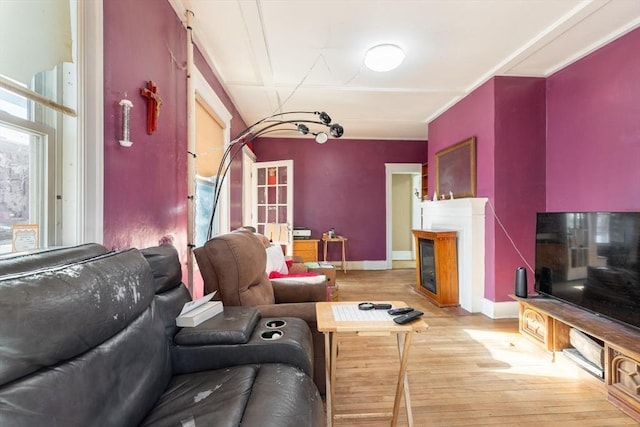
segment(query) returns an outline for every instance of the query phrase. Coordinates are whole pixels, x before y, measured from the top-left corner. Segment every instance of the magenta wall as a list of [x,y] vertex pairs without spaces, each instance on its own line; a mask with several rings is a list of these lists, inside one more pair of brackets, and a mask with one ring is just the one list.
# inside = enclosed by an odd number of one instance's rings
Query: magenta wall
[[[435,153],[472,136],[476,136],[477,168],[477,197],[494,197],[494,151],[495,141],[494,118],[494,80],[491,79],[457,103],[429,124],[429,139],[428,156],[430,168],[429,188],[435,190]],[[494,294],[494,267],[495,263],[494,252],[494,221],[487,216],[485,223],[485,293]],[[486,212],[490,212],[487,205]]]
[[489,299],[495,301],[511,301],[509,295],[514,293],[515,269],[520,266],[528,267],[528,282],[533,290],[534,278],[533,270],[535,259],[535,232],[536,212],[545,210],[545,140],[546,118],[545,110],[546,80],[541,78],[495,77],[495,117],[494,196],[486,211],[491,216],[495,214],[494,237],[495,264],[494,269],[494,288],[488,287],[484,295]]
[[494,151],[495,134],[493,121],[494,115],[494,80],[491,79],[457,103],[429,124],[429,164],[433,166],[429,178],[429,188],[435,190],[435,153],[472,136],[476,136],[477,166],[477,197],[486,197],[493,195]]
[[552,211],[640,211],[640,29],[637,29],[548,78],[548,100],[547,170],[547,210]]
[[[429,162],[434,165],[435,153],[471,136],[476,136],[477,164],[477,197],[484,197],[489,199],[485,209],[485,298],[494,301],[507,301],[513,290],[515,270],[520,265],[533,265],[533,237],[535,233],[535,212],[544,208],[545,98],[545,83],[544,79],[495,77],[484,84],[429,124]],[[436,188],[433,173],[430,177],[430,188]]]
[[[184,26],[168,2],[153,0],[110,0],[104,2],[104,169],[104,244],[110,248],[143,247],[156,245],[162,236],[171,235],[183,261],[187,259],[187,96],[186,69],[187,35]],[[245,127],[230,99],[197,49],[194,51],[194,62],[232,115],[232,136]],[[146,102],[139,92],[149,79],[157,84],[162,101],[158,130],[152,136],[146,133]],[[132,148],[122,148],[117,141],[122,138],[120,101],[123,97],[131,100],[135,106],[131,111],[131,132]],[[239,177],[233,175],[232,198],[237,206],[240,200]]]
[[[333,139],[322,145],[315,143],[312,138],[303,139],[263,138],[255,143],[254,147],[258,162],[292,159],[294,164],[294,225],[311,228],[314,238],[320,238],[322,233],[333,227],[338,234],[343,234],[349,239],[347,243],[348,261],[374,261],[386,259],[386,180],[385,163],[424,163],[427,158],[427,143],[414,141],[363,140]],[[330,248],[329,259],[339,259],[337,245]]]
[[[104,2],[104,92],[105,96],[104,139],[104,244],[114,248],[155,246],[163,235],[172,235],[178,248],[186,253],[186,136],[186,73],[184,69],[186,54],[186,33],[169,3],[150,0],[110,0]],[[139,91],[151,79],[158,87],[162,102],[158,130],[152,135],[146,135],[146,103]],[[122,97],[131,100],[135,106],[131,111],[131,139],[134,145],[128,149],[117,144],[122,135],[120,102]]]

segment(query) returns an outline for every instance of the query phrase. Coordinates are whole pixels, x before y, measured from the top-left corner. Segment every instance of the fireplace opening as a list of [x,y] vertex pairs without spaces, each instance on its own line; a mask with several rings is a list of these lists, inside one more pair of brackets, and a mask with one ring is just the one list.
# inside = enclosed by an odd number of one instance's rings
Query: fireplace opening
[[436,276],[435,260],[434,241],[432,240],[419,238],[420,267],[421,279],[421,287],[434,294],[438,294]]
[[416,248],[418,252],[416,259],[416,290],[435,304],[440,307],[459,306],[459,292],[456,243],[456,231],[446,230],[422,230],[413,230]]

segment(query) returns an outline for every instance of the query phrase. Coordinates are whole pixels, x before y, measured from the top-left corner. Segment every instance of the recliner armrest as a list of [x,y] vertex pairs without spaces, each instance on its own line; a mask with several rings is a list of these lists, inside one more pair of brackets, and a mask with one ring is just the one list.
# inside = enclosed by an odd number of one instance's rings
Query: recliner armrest
[[249,340],[245,343],[239,344],[191,345],[173,345],[171,350],[173,374],[181,374],[217,369],[247,364],[278,363],[284,363],[296,366],[312,377],[314,371],[313,342],[311,331],[305,320],[295,317],[278,317],[276,318],[262,318],[254,328]]
[[275,280],[275,279],[271,281],[273,287],[276,304],[287,303],[312,302],[319,302],[326,301],[327,297],[327,287],[326,276],[322,275],[324,279],[321,283],[304,283],[295,281]]
[[185,345],[189,346],[202,345],[231,344],[243,344],[248,342],[261,316],[259,311],[252,307],[241,307],[233,306],[231,307],[225,307],[223,312],[194,327],[187,327],[183,328],[175,335],[174,339],[175,345]]

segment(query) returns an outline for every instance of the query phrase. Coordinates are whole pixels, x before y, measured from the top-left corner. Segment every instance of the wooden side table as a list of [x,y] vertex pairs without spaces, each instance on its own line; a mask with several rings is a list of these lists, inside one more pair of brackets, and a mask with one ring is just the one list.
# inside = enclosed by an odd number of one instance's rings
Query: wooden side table
[[327,263],[327,251],[328,243],[332,242],[336,242],[341,243],[342,247],[342,267],[345,274],[347,272],[346,263],[346,253],[345,244],[348,239],[343,236],[328,237],[325,233],[322,238],[323,244],[323,260]]
[[[422,318],[403,325],[396,324],[389,315],[387,319],[365,320],[368,313],[358,311],[356,302],[318,302],[316,305],[317,329],[325,335],[325,358],[327,427],[332,427],[334,419],[376,417],[390,418],[392,427],[397,425],[402,395],[404,397],[409,427],[413,427],[413,419],[407,370],[412,334],[427,331],[428,325]],[[342,336],[354,336],[367,337],[396,335],[400,365],[396,383],[394,403],[392,412],[360,414],[336,414],[334,409],[336,373],[338,353],[338,341]],[[407,306],[403,301],[382,301],[391,303],[393,307],[403,307]],[[348,320],[341,318],[341,313],[345,315]]]

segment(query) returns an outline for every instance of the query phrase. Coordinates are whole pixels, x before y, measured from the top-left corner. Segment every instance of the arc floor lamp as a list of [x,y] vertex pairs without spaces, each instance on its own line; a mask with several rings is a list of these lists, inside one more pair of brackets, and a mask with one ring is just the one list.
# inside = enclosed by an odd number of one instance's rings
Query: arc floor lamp
[[[275,114],[261,119],[245,129],[229,143],[223,154],[219,164],[213,190],[213,203],[207,235],[207,240],[211,239],[222,186],[232,163],[237,154],[241,152],[243,147],[258,137],[272,132],[289,131],[297,132],[303,135],[311,135],[315,137],[315,141],[320,144],[327,142],[329,135],[335,138],[340,138],[344,133],[344,127],[337,123],[333,123],[331,118],[325,111],[293,111]],[[293,115],[297,115],[296,119],[288,117]]]

